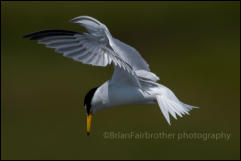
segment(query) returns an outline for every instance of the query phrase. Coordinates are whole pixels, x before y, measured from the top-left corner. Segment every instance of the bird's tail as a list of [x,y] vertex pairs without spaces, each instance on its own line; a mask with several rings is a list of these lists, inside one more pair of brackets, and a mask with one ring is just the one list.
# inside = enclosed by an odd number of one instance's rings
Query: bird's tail
[[159,106],[165,118],[169,124],[170,126],[170,119],[169,114],[170,114],[176,119],[177,119],[177,115],[181,117],[186,114],[189,114],[189,111],[193,109],[194,108],[199,108],[194,106],[193,106],[182,103],[175,95],[171,90],[164,86],[156,82],[160,79],[155,75],[155,74],[148,71],[142,70],[137,70],[136,73],[140,82],[141,86],[143,87],[145,91],[144,92],[155,97],[155,99]]
[[189,115],[189,111],[193,109],[194,108],[199,108],[194,106],[193,106],[183,103],[179,100],[178,99],[175,95],[171,90],[164,86],[160,85],[159,90],[160,94],[157,94],[156,97],[157,102],[165,118],[169,124],[170,126],[170,119],[169,114],[175,118],[176,119],[177,119],[177,115],[181,117],[186,114]]

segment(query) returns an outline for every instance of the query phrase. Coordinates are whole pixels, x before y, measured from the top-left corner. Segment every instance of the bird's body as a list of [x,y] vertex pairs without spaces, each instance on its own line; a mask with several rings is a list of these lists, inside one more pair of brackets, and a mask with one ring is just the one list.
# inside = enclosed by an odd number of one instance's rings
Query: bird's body
[[[76,23],[77,23],[85,27],[89,33],[84,33],[62,30],[46,30],[30,34],[26,36],[33,40],[38,40],[39,44],[44,44],[50,48],[55,48],[55,51],[63,54],[63,56],[71,58],[82,63],[97,66],[105,66],[112,63],[114,66],[114,73],[110,80],[99,86],[90,90],[85,97],[84,105],[88,116],[90,116],[87,120],[89,125],[93,114],[97,111],[102,109],[116,106],[140,104],[158,104],[169,125],[170,123],[169,113],[176,119],[176,115],[181,116],[188,113],[194,106],[187,105],[181,102],[174,94],[171,90],[156,82],[160,79],[155,74],[151,72],[148,64],[141,56],[137,50],[115,38],[113,38],[106,26],[94,18],[87,16],[80,16],[70,21]],[[90,126],[87,127],[89,130]]]
[[117,106],[128,105],[147,104],[153,104],[155,99],[155,97],[151,95],[149,95],[143,92],[140,88],[132,86],[127,86],[119,84],[112,84],[111,81],[107,81],[99,87],[96,91],[94,96],[92,100],[92,107],[94,107],[95,111],[93,112],[95,112],[100,109]]

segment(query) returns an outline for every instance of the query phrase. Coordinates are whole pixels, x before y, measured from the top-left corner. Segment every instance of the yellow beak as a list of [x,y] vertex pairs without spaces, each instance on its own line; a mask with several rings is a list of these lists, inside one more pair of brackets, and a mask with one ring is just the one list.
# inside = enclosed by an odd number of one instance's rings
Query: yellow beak
[[89,137],[91,125],[92,115],[94,114],[91,113],[87,115],[87,134]]

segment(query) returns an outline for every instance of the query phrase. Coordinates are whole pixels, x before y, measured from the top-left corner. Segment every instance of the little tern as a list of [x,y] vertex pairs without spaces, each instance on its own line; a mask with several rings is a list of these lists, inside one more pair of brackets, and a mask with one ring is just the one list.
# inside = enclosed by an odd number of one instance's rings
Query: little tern
[[61,53],[65,57],[71,58],[76,61],[95,66],[100,66],[104,67],[112,63],[114,66],[114,71],[111,79],[99,86],[92,89],[85,95],[84,102],[84,106],[86,110],[87,118],[87,133],[89,136],[92,116],[95,112],[99,110],[111,107],[125,105],[150,104],[158,104],[160,109],[168,123],[170,126],[170,118],[169,114],[177,120],[177,115],[181,117],[186,114],[189,114],[190,110],[197,107],[185,104],[178,99],[170,89],[158,83],[159,77],[155,74],[151,72],[148,64],[142,57],[137,50],[130,46],[113,37],[106,26],[98,20],[88,16],[80,16],[71,20],[70,22],[79,24],[85,28],[89,32],[78,32],[63,30],[45,30],[29,34],[23,37],[29,38],[32,40],[38,40],[38,44],[43,44],[50,48],[54,48],[57,53]]

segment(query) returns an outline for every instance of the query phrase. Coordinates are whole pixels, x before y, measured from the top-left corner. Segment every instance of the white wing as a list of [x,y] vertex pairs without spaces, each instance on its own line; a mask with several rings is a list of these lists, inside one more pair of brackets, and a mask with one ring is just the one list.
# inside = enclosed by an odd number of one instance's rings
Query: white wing
[[81,16],[70,20],[74,23],[77,23],[85,27],[89,33],[80,33],[71,31],[61,30],[46,30],[29,34],[29,35],[24,36],[33,40],[38,40],[39,44],[44,44],[50,48],[54,48],[56,52],[61,53],[66,57],[68,57],[85,64],[89,64],[97,66],[105,66],[113,62],[115,67],[115,71],[118,70],[119,76],[123,74],[125,75],[125,79],[134,84],[141,87],[140,83],[136,74],[135,71],[140,69],[149,71],[149,66],[135,49],[131,47],[112,37],[109,31],[105,25],[101,23],[97,20],[91,17],[87,16]]
[[24,36],[33,40],[39,40],[37,41],[41,44],[45,44],[47,48],[54,48],[56,52],[61,53],[64,55],[62,56],[68,57],[85,64],[89,64],[97,66],[105,66],[111,63],[112,62],[116,65],[120,66],[121,67],[129,72],[132,72],[132,67],[121,59],[112,49],[108,47],[108,45],[105,41],[97,39],[96,37],[90,34],[86,33],[79,33],[70,31],[60,30],[45,30],[43,31],[37,32]]

